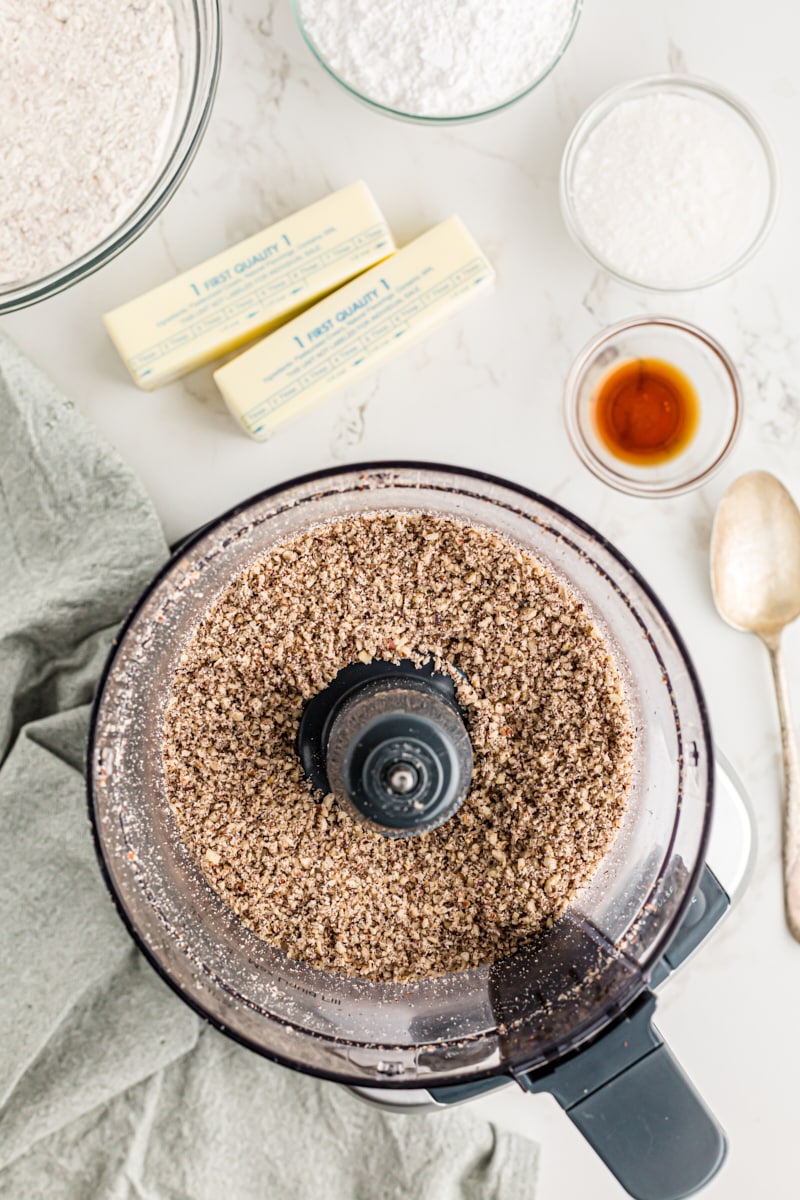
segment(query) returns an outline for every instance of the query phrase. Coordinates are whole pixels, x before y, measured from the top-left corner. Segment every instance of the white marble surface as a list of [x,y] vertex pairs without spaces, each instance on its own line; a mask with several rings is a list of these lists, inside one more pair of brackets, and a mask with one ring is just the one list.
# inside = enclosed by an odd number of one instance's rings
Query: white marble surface
[[[419,457],[479,467],[528,484],[591,520],[635,562],[669,606],[689,644],[707,692],[716,736],[751,791],[759,826],[760,856],[750,889],[724,929],[668,988],[659,1004],[659,1025],[731,1137],[729,1160],[705,1194],[712,1200],[788,1199],[799,1194],[800,951],[783,928],[778,862],[780,785],[776,718],[765,655],[756,642],[723,626],[711,605],[706,552],[713,509],[727,484],[747,468],[771,468],[800,496],[800,360],[798,290],[800,189],[798,48],[800,9],[787,1],[589,0],[575,39],[562,64],[537,92],[506,114],[480,123],[440,131],[386,120],[352,101],[315,65],[294,27],[287,0],[224,0],[224,67],[213,122],[188,177],[160,221],[120,258],[68,293],[1,322],[116,445],[147,485],[172,539],[267,484],[331,463],[383,457]],[[244,439],[226,416],[206,371],[149,396],[131,386],[102,329],[101,312],[327,192],[361,176],[371,184],[401,242],[457,210],[497,267],[497,290],[381,372],[259,445]],[[616,82],[667,69],[688,70],[729,86],[754,107],[773,136],[782,171],[783,197],[774,231],[756,258],[732,280],[695,295],[656,301],[604,279],[569,241],[559,215],[556,184],[560,152],[573,122],[592,98]],[[743,436],[721,474],[701,491],[665,503],[624,498],[593,480],[573,457],[564,435],[560,407],[562,381],[573,354],[603,325],[633,313],[659,310],[696,320],[723,341],[742,371],[747,394]],[[549,1098],[528,1098],[511,1091],[479,1103],[483,1113],[542,1142],[539,1200],[616,1200],[622,1192]],[[800,713],[800,627],[786,636],[789,675]]]

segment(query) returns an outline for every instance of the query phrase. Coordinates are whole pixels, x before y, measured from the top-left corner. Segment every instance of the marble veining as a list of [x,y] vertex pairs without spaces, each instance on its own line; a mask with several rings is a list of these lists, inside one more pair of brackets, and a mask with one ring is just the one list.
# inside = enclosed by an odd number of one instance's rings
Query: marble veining
[[[529,98],[495,119],[449,128],[429,128],[384,118],[347,96],[312,59],[295,26],[287,0],[225,0],[223,69],[215,112],[196,160],[157,225],[105,269],[60,296],[1,322],[135,467],[158,507],[170,541],[270,483],[333,463],[391,457],[439,459],[507,475],[569,506],[617,542],[658,591],[686,638],[707,694],[715,736],[749,788],[758,824],[759,858],[750,889],[721,932],[665,991],[659,1003],[658,1024],[729,1133],[729,1161],[705,1194],[711,1200],[791,1200],[800,1171],[797,1107],[800,1049],[796,1017],[800,983],[800,950],[783,930],[779,870],[779,770],[777,725],[766,659],[757,643],[723,625],[712,608],[707,573],[707,543],[713,511],[727,484],[754,466],[774,470],[800,499],[800,366],[798,292],[800,177],[796,48],[800,37],[800,8],[781,0],[699,5],[696,0],[587,0],[573,44],[552,76]],[[333,189],[360,178],[371,185],[400,242],[458,211],[497,268],[497,288],[393,363],[260,445],[248,441],[228,419],[207,369],[149,396],[132,387],[102,329],[102,312]],[[599,273],[567,236],[558,209],[559,158],[571,126],[589,102],[611,86],[646,74],[687,70],[727,86],[754,108],[773,138],[782,175],[782,199],[772,234],[753,260],[732,279],[698,293],[669,297],[631,290]],[[699,492],[665,502],[640,501],[611,492],[587,474],[570,450],[560,417],[563,380],[573,356],[605,324],[647,312],[674,315],[701,324],[724,344],[742,373],[746,415],[738,446],[718,476]],[[620,1200],[620,1190],[552,1101],[511,1089],[479,1103],[480,1112],[543,1143],[538,1200]],[[800,628],[786,637],[787,667],[800,715]]]

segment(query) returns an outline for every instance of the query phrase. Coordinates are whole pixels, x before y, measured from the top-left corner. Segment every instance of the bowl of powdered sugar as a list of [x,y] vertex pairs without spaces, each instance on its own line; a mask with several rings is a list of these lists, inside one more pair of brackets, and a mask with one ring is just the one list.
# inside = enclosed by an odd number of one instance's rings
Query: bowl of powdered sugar
[[590,106],[571,133],[561,164],[561,202],[563,215],[571,235],[604,270],[624,282],[657,291],[683,291],[715,283],[732,274],[754,253],[770,229],[777,201],[777,165],[768,138],[758,122],[739,100],[711,83],[690,77],[657,76],[615,88]]
[[303,38],[320,63],[351,94],[387,115],[424,122],[455,122],[486,116],[508,107],[534,89],[557,64],[573,36],[583,0],[380,0],[291,0]]
[[210,114],[219,69],[220,31],[218,0],[136,0],[127,4],[102,0],[29,0],[16,4],[0,3],[0,161],[3,165],[3,186],[0,190],[0,314],[46,298],[96,270],[125,247],[147,227],[176,189],[195,153]]

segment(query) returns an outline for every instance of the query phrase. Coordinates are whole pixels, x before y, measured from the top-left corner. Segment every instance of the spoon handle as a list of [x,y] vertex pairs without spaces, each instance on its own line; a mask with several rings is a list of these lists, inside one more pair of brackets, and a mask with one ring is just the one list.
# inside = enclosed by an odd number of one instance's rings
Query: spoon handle
[[779,634],[765,639],[769,652],[775,686],[781,731],[784,780],[783,851],[784,882],[786,917],[790,932],[796,940],[800,942],[800,759],[793,725],[787,683]]

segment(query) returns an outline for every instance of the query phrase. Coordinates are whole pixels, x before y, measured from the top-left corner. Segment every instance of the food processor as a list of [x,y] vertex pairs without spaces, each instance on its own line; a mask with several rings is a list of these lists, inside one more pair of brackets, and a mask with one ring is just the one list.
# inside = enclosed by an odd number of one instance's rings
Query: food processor
[[[100,864],[120,914],[146,957],[186,1003],[228,1036],[275,1062],[350,1086],[363,1096],[404,1111],[459,1102],[512,1081],[529,1092],[550,1091],[630,1194],[640,1200],[674,1200],[691,1194],[715,1175],[725,1156],[725,1138],[652,1023],[655,989],[687,958],[728,910],[746,875],[751,840],[746,807],[730,770],[715,763],[705,705],[692,664],[669,617],[638,573],[604,538],[564,509],[523,487],[470,470],[416,463],[375,463],[319,472],[270,489],[215,520],[183,544],[153,581],[122,627],[102,675],[93,710],[88,755],[89,807]],[[440,515],[498,533],[540,560],[567,583],[588,608],[610,647],[626,687],[635,732],[633,781],[621,828],[594,876],[558,920],[515,954],[491,965],[408,983],[373,982],[314,969],[254,936],[210,887],[183,843],[167,799],[162,754],[164,716],[172,680],[187,640],[215,600],[239,573],[277,544],[323,523],[385,511]],[[418,836],[451,817],[470,782],[471,752],[459,707],[441,680],[408,664],[356,664],[305,706],[298,731],[298,752],[311,780],[329,787],[354,817],[392,836]],[[716,775],[725,801],[711,823]]]

